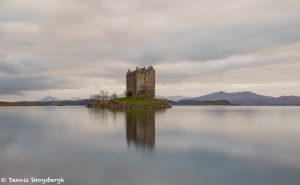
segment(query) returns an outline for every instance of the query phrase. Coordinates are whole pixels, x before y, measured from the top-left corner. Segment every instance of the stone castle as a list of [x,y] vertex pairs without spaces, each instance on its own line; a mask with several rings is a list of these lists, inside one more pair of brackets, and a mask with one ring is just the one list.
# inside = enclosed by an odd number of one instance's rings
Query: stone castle
[[137,68],[137,66],[135,71],[130,71],[130,68],[128,71],[126,75],[126,92],[127,96],[142,97],[156,98],[155,97],[155,72],[154,68],[151,66],[147,68]]

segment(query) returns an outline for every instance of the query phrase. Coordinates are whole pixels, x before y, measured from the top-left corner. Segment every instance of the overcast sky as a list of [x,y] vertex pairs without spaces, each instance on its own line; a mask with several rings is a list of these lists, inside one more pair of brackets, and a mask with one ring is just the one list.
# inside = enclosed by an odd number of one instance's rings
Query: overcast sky
[[109,0],[0,0],[0,100],[34,100],[50,95],[60,98],[81,97],[87,97],[101,89],[121,94],[125,89],[125,74],[129,68],[148,66],[153,65],[156,71],[156,94],[163,95],[175,95],[198,96],[220,90],[232,92],[239,91],[252,91],[262,94],[275,96],[286,95],[300,95],[300,0],[294,0],[125,0],[121,1]]

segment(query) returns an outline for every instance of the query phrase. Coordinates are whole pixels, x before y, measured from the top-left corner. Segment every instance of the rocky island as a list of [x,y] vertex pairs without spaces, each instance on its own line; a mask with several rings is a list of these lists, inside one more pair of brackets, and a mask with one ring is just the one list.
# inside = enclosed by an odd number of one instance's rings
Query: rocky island
[[89,103],[86,107],[93,108],[103,108],[123,110],[134,109],[160,109],[171,108],[167,101],[162,99],[155,99],[155,69],[151,66],[146,68],[137,68],[133,71],[129,69],[126,75],[126,97],[120,98],[115,98],[108,100],[104,99],[100,100],[94,100]]
[[162,109],[171,108],[171,107],[166,100],[160,99],[149,98],[129,97],[126,97],[122,98],[117,98],[109,100],[95,100],[90,102],[87,106],[89,108],[106,108],[114,110],[124,110],[143,109]]

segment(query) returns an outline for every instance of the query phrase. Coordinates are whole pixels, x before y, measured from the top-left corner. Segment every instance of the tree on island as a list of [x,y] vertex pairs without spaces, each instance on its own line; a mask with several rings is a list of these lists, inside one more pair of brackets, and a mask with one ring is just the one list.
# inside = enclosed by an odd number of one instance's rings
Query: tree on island
[[113,99],[118,98],[117,94],[114,92],[110,97],[110,99]]
[[99,93],[95,95],[91,95],[90,98],[92,100],[108,100],[109,98],[109,92],[104,90],[100,90],[100,92]]
[[90,98],[92,100],[101,100],[103,101],[117,98],[117,94],[115,93],[114,93],[110,95],[110,94],[109,92],[104,90],[100,90],[100,91],[99,93],[95,95],[91,95]]

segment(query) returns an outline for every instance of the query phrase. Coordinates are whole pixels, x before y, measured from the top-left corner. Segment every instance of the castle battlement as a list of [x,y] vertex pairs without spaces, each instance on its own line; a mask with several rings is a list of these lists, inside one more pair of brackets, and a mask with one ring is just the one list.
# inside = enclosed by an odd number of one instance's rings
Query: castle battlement
[[154,98],[155,96],[155,72],[154,68],[152,66],[145,68],[146,67],[140,68],[136,67],[136,68],[133,72],[129,69],[126,75],[126,93],[135,97],[149,97]]

